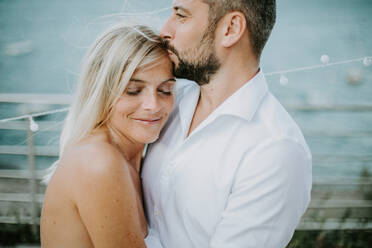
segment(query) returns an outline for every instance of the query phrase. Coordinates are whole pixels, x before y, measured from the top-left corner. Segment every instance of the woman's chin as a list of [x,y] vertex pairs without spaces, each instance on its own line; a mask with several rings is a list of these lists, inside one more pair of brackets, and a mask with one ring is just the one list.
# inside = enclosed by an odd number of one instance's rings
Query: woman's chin
[[154,142],[159,138],[159,134],[155,135],[151,135],[140,137],[139,137],[135,140],[137,140],[137,142],[145,144],[149,144]]
[[153,137],[150,139],[148,139],[147,143],[146,141],[147,144],[154,143],[159,137],[159,135],[155,136],[157,137]]

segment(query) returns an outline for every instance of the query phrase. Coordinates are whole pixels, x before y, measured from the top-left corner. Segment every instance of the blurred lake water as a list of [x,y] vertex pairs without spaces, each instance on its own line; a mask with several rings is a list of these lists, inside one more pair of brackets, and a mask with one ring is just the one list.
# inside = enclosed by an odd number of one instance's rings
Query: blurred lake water
[[[101,31],[112,23],[122,19],[126,20],[135,18],[159,28],[169,14],[172,1],[168,0],[152,1],[129,1],[117,0],[105,1],[93,0],[89,1],[79,0],[69,1],[47,0],[1,0],[0,8],[0,93],[71,94],[74,90],[80,62],[87,48]],[[331,62],[353,59],[372,55],[372,0],[299,0],[295,1],[281,0],[277,2],[277,22],[271,37],[264,51],[260,66],[265,73],[319,64],[321,55],[328,55]],[[313,177],[329,176],[358,176],[364,166],[371,170],[372,154],[372,111],[301,111],[289,109],[290,112],[303,130],[314,156]],[[284,105],[372,105],[372,66],[367,67],[360,62],[352,63],[286,74],[288,81],[286,85],[281,84],[279,75],[267,77],[270,89]],[[25,131],[15,130],[0,130],[0,145],[26,145]],[[36,111],[38,106],[23,105],[14,103],[0,103],[0,119],[16,116],[28,110]],[[0,154],[0,169],[21,169],[27,166],[27,156]],[[58,132],[41,132],[35,134],[35,145],[58,145]],[[47,157],[39,157],[36,164],[39,169],[48,167],[55,158]],[[65,115],[59,114],[45,118],[49,120],[62,120]],[[341,161],[338,156],[344,157]]]

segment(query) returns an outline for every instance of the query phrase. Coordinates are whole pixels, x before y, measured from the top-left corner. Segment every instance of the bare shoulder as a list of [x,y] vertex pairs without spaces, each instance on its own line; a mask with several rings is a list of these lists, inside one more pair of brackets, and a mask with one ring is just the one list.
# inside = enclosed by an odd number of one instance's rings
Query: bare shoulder
[[[89,139],[68,148],[60,159],[60,162],[55,172],[55,181],[65,182],[63,187],[74,195],[75,200],[81,199],[81,195],[84,195],[88,189],[92,189],[98,186],[101,188],[109,188],[113,182],[119,183],[122,186],[131,185],[130,173],[128,164],[118,149],[109,143],[101,140]],[[97,190],[95,193],[98,194]]]
[[65,153],[62,157],[60,163],[60,167],[64,168],[68,171],[80,174],[80,173],[93,176],[96,174],[98,176],[102,174],[113,172],[120,168],[127,167],[128,165],[126,161],[118,149],[113,145],[107,142],[100,140],[89,139],[68,148]]
[[[67,202],[71,211],[65,214],[63,220],[73,215],[77,217],[72,222],[83,227],[82,229],[86,231],[91,240],[94,247],[144,247],[143,234],[141,227],[137,201],[137,193],[131,175],[130,165],[126,161],[117,148],[104,140],[96,139],[89,139],[68,148],[61,158],[58,166],[48,186],[49,192],[47,199],[49,203],[56,202],[61,202],[59,198],[63,198],[63,202]],[[61,209],[61,204],[54,204],[58,216],[61,216]],[[141,245],[132,245],[135,243]],[[46,217],[47,211],[44,212]],[[51,209],[50,205],[47,209]]]
[[102,164],[108,165],[112,165],[121,164],[125,161],[119,151],[115,146],[104,140],[90,138],[83,141],[68,148],[65,153],[61,159],[61,164],[74,164],[79,169],[84,169],[84,167],[88,166],[89,170],[102,169],[108,168]]

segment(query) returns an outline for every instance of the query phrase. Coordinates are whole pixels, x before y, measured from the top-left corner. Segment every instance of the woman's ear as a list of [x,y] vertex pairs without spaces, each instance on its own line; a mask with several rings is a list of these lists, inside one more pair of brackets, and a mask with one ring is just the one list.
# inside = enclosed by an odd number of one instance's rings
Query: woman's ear
[[235,44],[241,39],[247,28],[246,19],[243,13],[239,11],[234,11],[227,14],[223,17],[222,26],[222,38],[221,42],[222,46],[226,47],[227,48],[232,46]]

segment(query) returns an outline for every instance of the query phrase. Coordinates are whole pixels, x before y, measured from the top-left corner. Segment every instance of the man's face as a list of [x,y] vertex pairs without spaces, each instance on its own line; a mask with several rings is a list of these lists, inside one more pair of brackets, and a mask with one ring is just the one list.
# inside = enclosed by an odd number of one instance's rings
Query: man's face
[[162,27],[161,34],[162,38],[166,41],[171,59],[174,64],[174,72],[175,76],[192,80],[202,85],[208,83],[211,77],[218,71],[220,64],[215,54],[214,39],[215,25],[209,26],[208,17],[209,5],[199,0],[175,0],[173,4],[173,9],[172,14]]

